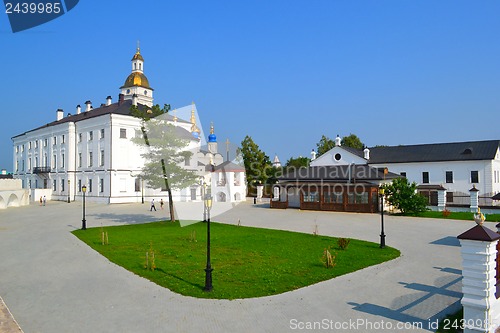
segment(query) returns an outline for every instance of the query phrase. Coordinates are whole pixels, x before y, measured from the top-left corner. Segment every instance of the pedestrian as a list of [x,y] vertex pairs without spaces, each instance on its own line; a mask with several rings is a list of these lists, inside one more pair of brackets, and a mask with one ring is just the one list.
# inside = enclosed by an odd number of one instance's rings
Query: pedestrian
[[162,198],[161,197],[160,204],[161,210],[163,210],[164,202]]
[[43,199],[43,206],[46,206],[46,197],[44,194]]
[[42,196],[40,196],[39,203],[40,201],[40,206],[42,206]]
[[154,209],[155,212],[156,210],[154,199],[152,199],[151,204],[150,211],[152,211]]

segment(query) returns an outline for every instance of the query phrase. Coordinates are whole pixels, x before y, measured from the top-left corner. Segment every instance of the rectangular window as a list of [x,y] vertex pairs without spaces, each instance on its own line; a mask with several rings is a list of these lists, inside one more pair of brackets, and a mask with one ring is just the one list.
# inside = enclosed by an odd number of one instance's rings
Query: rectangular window
[[24,143],[21,147],[21,152],[24,152],[25,148],[25,147]]
[[453,202],[454,197],[453,192],[447,192],[446,195],[446,202],[451,203]]
[[140,192],[140,178],[135,178],[135,192]]
[[89,131],[89,141],[92,141],[93,139],[93,131]]
[[126,129],[122,128],[120,130],[120,138],[127,138],[126,131]]
[[92,179],[90,179],[89,178],[88,183],[89,181],[88,192],[92,192]]
[[61,154],[61,167],[64,168],[65,166],[65,154],[63,154],[65,153]]
[[80,178],[78,181],[78,192],[81,192],[82,190],[82,182]]
[[78,153],[78,166],[81,167],[82,167],[82,153]]
[[479,183],[479,175],[478,171],[471,171],[471,183]]
[[103,139],[105,135],[104,129],[101,129],[100,132],[100,139]]
[[88,156],[89,156],[88,166],[91,167],[93,166],[93,153],[91,152],[90,151]]
[[79,133],[78,136],[78,142],[82,142],[82,133]]
[[36,140],[35,143],[35,149],[39,148],[38,147],[38,140]]
[[61,179],[61,192],[64,192],[65,190],[65,184],[64,179]]
[[53,145],[56,145],[57,144],[57,140],[55,135],[53,138]]
[[52,165],[53,167],[51,168],[55,169],[57,168],[57,166],[56,155],[54,153],[53,158]]
[[56,181],[54,178],[53,183],[53,190],[55,193],[56,189]]
[[32,161],[30,157],[28,160],[28,170],[31,170],[31,167]]
[[31,148],[32,145],[31,140],[28,144],[29,150],[31,150],[32,146]]
[[48,143],[48,139],[46,137],[44,140],[44,147],[47,147]]
[[17,160],[16,163],[16,172],[19,171],[19,160]]
[[446,171],[445,175],[446,181],[446,183],[453,183],[453,172],[451,171]]
[[422,172],[422,183],[429,183],[429,172]]
[[24,171],[25,167],[25,161],[23,158],[22,162],[22,166],[21,171]]
[[407,173],[405,172],[401,172],[400,174],[401,176],[406,178],[407,177]]
[[100,180],[99,186],[99,190],[102,194],[104,191],[104,180],[102,177]]
[[100,166],[104,166],[104,161],[105,157],[104,154],[104,150],[101,150],[100,159]]
[[319,192],[311,192],[307,193],[308,192],[304,193],[304,202],[319,202]]
[[65,135],[63,134],[62,136],[61,143],[65,143]]
[[342,192],[324,192],[324,202],[327,203],[332,203],[339,204],[343,203],[343,197]]

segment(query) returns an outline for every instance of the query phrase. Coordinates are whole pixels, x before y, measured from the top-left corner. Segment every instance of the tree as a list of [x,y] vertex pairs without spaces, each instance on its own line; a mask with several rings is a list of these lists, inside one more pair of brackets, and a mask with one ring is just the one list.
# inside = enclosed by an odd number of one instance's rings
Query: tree
[[394,179],[391,183],[382,185],[384,192],[384,196],[389,204],[393,206],[404,214],[416,214],[427,210],[427,199],[416,192],[417,183],[413,182],[411,183],[404,177]]
[[134,105],[131,109],[131,115],[142,119],[140,134],[131,140],[136,144],[145,147],[144,152],[141,156],[146,160],[141,172],[141,178],[147,181],[147,186],[151,188],[161,188],[167,191],[169,202],[170,221],[175,221],[175,216],[172,193],[172,189],[180,189],[185,188],[195,183],[198,178],[194,171],[185,169],[181,166],[183,161],[193,154],[185,149],[189,145],[189,141],[185,139],[181,139],[177,134],[177,127],[171,124],[167,123],[162,115],[166,114],[169,110],[171,106],[165,105],[161,109],[158,104],[149,109],[144,108],[140,109]]
[[317,145],[317,157],[321,156],[322,155],[334,147],[335,147],[335,143],[334,140],[331,139],[324,135],[323,134],[320,140],[316,145]]
[[301,157],[295,158],[291,157],[286,163],[285,167],[287,171],[293,168],[297,169],[302,168],[308,168],[311,160],[307,157],[303,157],[299,156]]
[[357,149],[361,150],[364,148],[364,144],[361,141],[356,135],[351,133],[349,136],[345,136],[341,141],[341,143],[342,145]]
[[241,149],[240,149],[244,164],[246,172],[247,181],[249,185],[259,181],[265,183],[269,178],[274,176],[276,172],[275,168],[273,167],[269,157],[265,154],[253,140],[248,134],[241,143]]

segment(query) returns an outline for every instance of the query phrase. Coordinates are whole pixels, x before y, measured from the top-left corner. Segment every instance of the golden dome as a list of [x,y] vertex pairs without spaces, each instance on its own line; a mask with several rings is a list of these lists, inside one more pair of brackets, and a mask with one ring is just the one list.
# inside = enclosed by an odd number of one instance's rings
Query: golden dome
[[137,60],[137,59],[143,61],[144,61],[144,60],[138,49],[137,51],[134,55],[132,59],[132,61]]
[[150,86],[148,80],[145,75],[139,72],[132,72],[127,78],[122,88],[125,87],[138,86],[150,89]]

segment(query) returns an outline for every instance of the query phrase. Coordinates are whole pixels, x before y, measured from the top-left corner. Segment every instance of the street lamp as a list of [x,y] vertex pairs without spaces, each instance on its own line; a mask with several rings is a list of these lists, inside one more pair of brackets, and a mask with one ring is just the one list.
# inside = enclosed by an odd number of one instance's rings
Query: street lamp
[[210,210],[212,206],[212,196],[210,195],[205,195],[204,203],[205,203],[207,214],[207,263],[205,271],[206,272],[205,283],[204,291],[211,291],[212,289],[212,270],[210,260]]
[[82,185],[83,199],[83,213],[82,226],[82,230],[86,230],[86,226],[85,211],[85,195],[87,188],[85,185],[83,187]]
[[379,194],[381,198],[381,210],[380,208],[381,214],[381,225],[380,244],[380,248],[385,248],[385,242],[384,223],[384,188],[380,188],[379,190]]
[[67,203],[70,203],[70,179],[68,179],[68,198]]
[[203,222],[206,222],[207,202],[206,204],[207,187],[207,184],[204,182],[203,181],[202,188],[202,196],[204,205],[203,218]]

